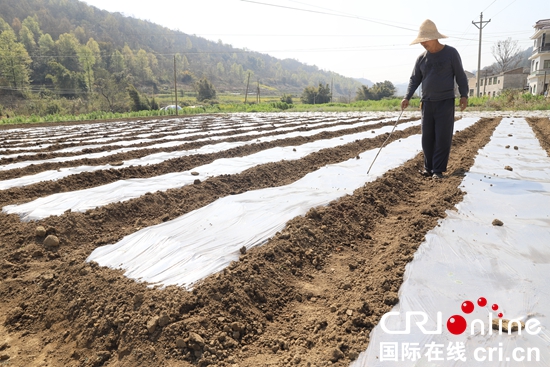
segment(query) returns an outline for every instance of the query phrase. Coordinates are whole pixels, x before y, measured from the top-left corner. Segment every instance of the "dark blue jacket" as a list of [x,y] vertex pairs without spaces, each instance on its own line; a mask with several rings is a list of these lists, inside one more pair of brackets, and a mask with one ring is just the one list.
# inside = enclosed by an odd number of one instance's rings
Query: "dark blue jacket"
[[411,76],[405,98],[410,99],[420,84],[422,84],[422,94],[421,99],[424,101],[436,101],[455,98],[454,87],[455,89],[455,80],[458,85],[460,97],[468,97],[468,80],[464,71],[459,53],[455,48],[445,45],[441,51],[435,53],[431,53],[427,51],[420,55],[416,61],[414,69]]

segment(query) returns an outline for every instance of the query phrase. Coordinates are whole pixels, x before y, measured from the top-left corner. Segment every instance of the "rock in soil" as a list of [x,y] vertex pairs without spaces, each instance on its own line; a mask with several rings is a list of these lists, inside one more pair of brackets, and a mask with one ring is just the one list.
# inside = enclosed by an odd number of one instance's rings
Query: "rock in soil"
[[44,243],[44,245],[50,247],[58,247],[60,242],[58,237],[54,235],[49,235],[45,238]]
[[46,234],[46,229],[42,226],[37,226],[35,230],[35,235],[38,237],[44,237]]

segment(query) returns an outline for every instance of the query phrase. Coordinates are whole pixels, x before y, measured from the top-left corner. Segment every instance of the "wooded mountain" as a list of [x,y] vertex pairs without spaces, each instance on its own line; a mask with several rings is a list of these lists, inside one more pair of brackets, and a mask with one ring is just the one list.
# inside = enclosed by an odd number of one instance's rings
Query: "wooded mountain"
[[[0,59],[6,67],[1,71],[0,84],[5,93],[6,89],[19,90],[29,86],[35,91],[41,88],[57,91],[60,95],[68,97],[94,92],[103,95],[107,101],[114,98],[112,88],[120,89],[120,83],[125,82],[135,85],[138,90],[149,91],[170,90],[173,85],[175,63],[178,83],[182,89],[191,90],[194,82],[202,78],[208,78],[218,91],[244,92],[249,75],[251,84],[255,88],[259,79],[263,94],[300,93],[306,86],[333,83],[334,96],[354,94],[360,83],[353,79],[290,59],[281,60],[261,53],[235,48],[220,41],[214,42],[155,24],[151,22],[104,11],[77,0],[1,0],[0,5]],[[8,64],[19,63],[21,68],[17,70],[10,69]],[[29,77],[24,77],[26,67]]]
[[368,86],[369,88],[373,86],[375,83],[368,79],[362,78],[355,78],[355,80],[362,84]]

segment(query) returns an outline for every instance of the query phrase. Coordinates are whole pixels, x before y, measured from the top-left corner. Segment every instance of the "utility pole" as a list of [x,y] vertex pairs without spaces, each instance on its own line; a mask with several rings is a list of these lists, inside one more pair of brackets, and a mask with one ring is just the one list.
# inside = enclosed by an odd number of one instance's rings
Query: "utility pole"
[[479,30],[479,41],[478,58],[477,79],[477,97],[479,97],[480,77],[481,54],[482,34],[482,29],[492,20],[484,21],[483,20],[483,14],[481,11],[480,16],[480,20],[481,21],[477,22],[472,21],[472,25],[473,23]]
[[330,101],[332,104],[333,100],[333,90],[334,78],[332,78],[331,83],[331,94]]
[[257,83],[258,83],[257,86],[257,103],[259,104],[261,103],[260,90],[260,82],[258,78]]
[[177,93],[177,86],[176,69],[176,57],[174,54],[174,77],[175,95],[175,105],[176,117],[178,114],[178,110]]
[[247,102],[247,98],[249,86],[250,77],[250,73],[248,73],[247,85],[245,95],[245,105]]

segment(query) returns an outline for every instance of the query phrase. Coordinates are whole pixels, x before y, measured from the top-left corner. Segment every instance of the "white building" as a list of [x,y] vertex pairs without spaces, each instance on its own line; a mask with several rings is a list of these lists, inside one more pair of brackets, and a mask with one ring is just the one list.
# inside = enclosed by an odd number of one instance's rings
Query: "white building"
[[[527,74],[521,66],[518,68],[495,74],[493,73],[489,74],[483,71],[480,81],[479,97],[487,96],[490,97],[495,97],[500,95],[505,90],[509,89],[524,90],[527,83]],[[471,97],[475,96],[475,90],[477,90],[477,77],[471,73],[467,73],[470,88],[469,95]]]
[[531,62],[531,72],[528,78],[529,89],[532,94],[544,94],[544,92],[548,90],[548,85],[550,81],[550,19],[538,20],[534,27],[536,32],[531,37],[534,41],[533,54],[528,58]]

